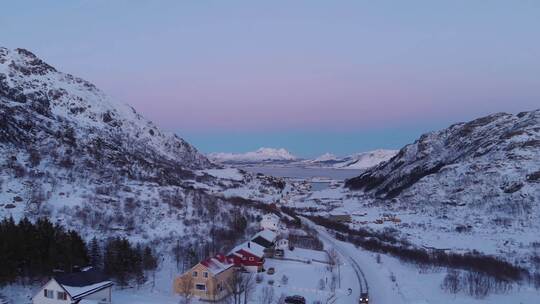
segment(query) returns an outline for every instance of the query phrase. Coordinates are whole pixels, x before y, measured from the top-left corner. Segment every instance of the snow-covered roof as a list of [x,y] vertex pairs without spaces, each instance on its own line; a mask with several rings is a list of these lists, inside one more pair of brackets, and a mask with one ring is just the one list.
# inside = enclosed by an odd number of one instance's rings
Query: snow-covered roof
[[252,237],[252,240],[256,239],[257,237],[261,237],[270,242],[275,242],[275,241],[277,237],[277,233],[274,232],[268,229],[263,229],[263,230],[259,232]]
[[234,254],[242,250],[250,253],[260,258],[264,257],[264,247],[256,243],[249,241],[236,246],[232,251],[230,252]]
[[279,221],[279,217],[275,214],[271,213],[266,213],[268,214],[263,215],[263,220],[272,220]]
[[66,292],[70,295],[72,299],[76,299],[87,295],[93,293],[102,289],[114,285],[103,273],[94,269],[89,269],[85,271],[59,275],[54,277],[54,280],[64,288]]
[[218,274],[234,266],[233,265],[233,264],[228,262],[225,256],[224,256],[220,254],[215,255],[217,256],[211,257],[201,262],[202,266],[203,265],[214,275]]

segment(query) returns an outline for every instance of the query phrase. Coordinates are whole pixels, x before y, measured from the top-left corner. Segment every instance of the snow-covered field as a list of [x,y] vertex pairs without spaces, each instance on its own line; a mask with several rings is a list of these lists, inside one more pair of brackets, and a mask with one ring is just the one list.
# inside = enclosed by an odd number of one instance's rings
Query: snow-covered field
[[479,299],[460,293],[455,295],[447,293],[441,289],[441,283],[446,273],[446,268],[419,268],[415,265],[405,264],[397,259],[386,255],[381,255],[380,263],[377,263],[377,254],[357,248],[351,244],[335,240],[328,235],[323,228],[319,228],[321,239],[325,242],[325,246],[338,248],[341,253],[352,258],[358,263],[365,275],[369,285],[370,303],[405,303],[409,304],[424,303],[460,303],[469,304],[491,303],[495,304],[512,303],[520,303],[527,304],[540,303],[540,292],[529,285],[515,285],[508,293],[500,294],[491,294],[484,298]]

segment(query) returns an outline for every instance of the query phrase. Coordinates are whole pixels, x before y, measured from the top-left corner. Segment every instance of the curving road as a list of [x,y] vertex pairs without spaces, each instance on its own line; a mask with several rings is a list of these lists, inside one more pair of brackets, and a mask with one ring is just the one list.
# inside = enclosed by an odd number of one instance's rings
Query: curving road
[[356,275],[358,282],[360,293],[369,293],[369,285],[366,278],[364,273],[356,260],[326,231],[326,229],[315,224],[311,221],[301,216],[302,221],[309,226],[317,231],[320,237],[325,241],[333,246],[343,258],[349,261]]

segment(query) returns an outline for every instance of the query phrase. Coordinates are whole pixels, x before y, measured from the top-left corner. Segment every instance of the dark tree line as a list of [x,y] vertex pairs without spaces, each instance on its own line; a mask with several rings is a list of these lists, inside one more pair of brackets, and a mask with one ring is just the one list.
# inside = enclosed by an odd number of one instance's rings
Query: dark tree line
[[109,275],[117,280],[120,285],[124,285],[133,280],[139,285],[145,282],[150,271],[155,270],[158,262],[150,247],[138,244],[134,245],[124,238],[113,238],[107,241],[103,250],[95,237],[87,245],[76,231],[66,230],[61,225],[53,225],[47,218],[40,218],[34,224],[24,217],[18,224],[11,218],[5,218],[0,223],[0,284],[14,282],[18,280],[25,282],[50,276],[55,272],[72,272],[81,267],[90,265],[104,270]]
[[529,274],[527,270],[492,256],[484,255],[478,252],[464,253],[449,253],[442,251],[432,251],[421,248],[417,248],[413,247],[408,244],[402,244],[392,236],[382,233],[377,233],[364,230],[354,230],[343,224],[334,222],[330,220],[320,217],[310,217],[311,220],[320,225],[338,232],[335,237],[340,240],[349,242],[370,251],[383,253],[392,255],[404,261],[421,265],[426,265],[447,267],[466,270],[487,275],[498,281],[519,281],[529,276]]
[[14,282],[18,279],[31,280],[50,275],[55,271],[63,271],[68,272],[73,271],[75,267],[87,265],[89,261],[86,245],[78,233],[72,230],[65,230],[61,225],[54,225],[46,218],[38,219],[34,224],[24,217],[18,224],[11,218],[5,218],[0,223],[0,283]]
[[[159,262],[148,245],[144,247],[139,244],[134,245],[124,238],[110,238],[105,245],[103,256],[103,266],[106,273],[116,279],[120,286],[126,286],[130,281],[134,280],[139,286],[148,279],[148,272],[156,269]],[[96,255],[98,265],[101,265],[100,254]],[[94,250],[91,250],[92,254],[92,258],[94,258]],[[99,252],[98,248],[95,252]]]

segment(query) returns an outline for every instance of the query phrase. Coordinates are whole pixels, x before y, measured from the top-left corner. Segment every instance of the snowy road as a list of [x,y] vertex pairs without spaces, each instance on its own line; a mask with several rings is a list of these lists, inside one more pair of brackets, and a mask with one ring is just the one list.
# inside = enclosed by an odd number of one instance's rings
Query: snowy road
[[347,266],[354,271],[354,276],[351,276],[351,280],[357,279],[353,288],[353,294],[346,299],[342,297],[337,303],[358,303],[361,292],[369,292],[370,303],[396,304],[401,303],[407,303],[400,291],[388,277],[386,273],[382,272],[379,266],[374,260],[370,253],[357,249],[354,245],[337,240],[327,232],[325,228],[317,225],[307,219],[302,218],[303,222],[313,228],[318,232],[321,239],[327,246],[335,248],[343,259]]
[[318,232],[320,237],[325,241],[333,246],[345,260],[349,262],[353,269],[357,278],[359,287],[360,293],[369,292],[369,285],[366,278],[364,273],[356,260],[350,256],[345,249],[341,247],[333,237],[331,237],[325,229],[318,226],[313,226]]
[[323,241],[325,243],[336,249],[336,250],[341,256],[342,261],[347,261],[352,268],[356,277],[358,284],[358,290],[353,289],[353,293],[358,299],[361,293],[369,293],[369,285],[366,278],[364,273],[356,260],[349,254],[347,250],[340,245],[323,227],[318,226],[306,218],[302,218],[302,221],[307,224],[318,232],[319,236]]

